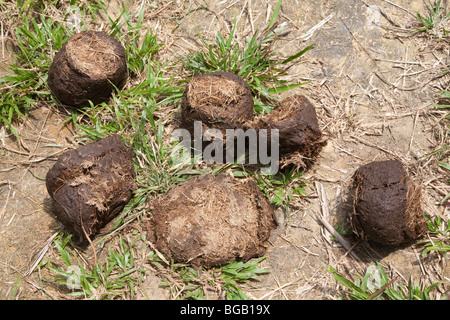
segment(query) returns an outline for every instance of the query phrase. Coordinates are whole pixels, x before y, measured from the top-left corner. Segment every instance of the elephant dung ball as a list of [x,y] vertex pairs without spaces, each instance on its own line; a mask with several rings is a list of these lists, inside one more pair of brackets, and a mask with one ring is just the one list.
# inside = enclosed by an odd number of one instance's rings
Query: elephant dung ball
[[90,100],[95,105],[109,100],[115,88],[121,89],[124,85],[128,77],[127,58],[125,48],[117,40],[105,33],[96,31],[85,31],[74,35],[67,40],[56,54],[49,69],[48,76],[48,83],[51,90],[54,95],[61,104],[73,107],[83,107],[88,106]]
[[244,128],[247,122],[252,121],[254,112],[253,107],[253,100],[250,88],[244,80],[235,74],[227,72],[218,71],[193,77],[186,86],[182,100],[182,126],[193,134],[194,124],[195,121],[201,121],[204,131],[212,128],[220,130],[225,134],[225,129],[235,129]]
[[189,263],[194,266],[207,268],[222,265],[235,260],[247,261],[252,258],[262,256],[266,251],[271,230],[276,226],[273,209],[254,181],[245,179],[237,179],[225,174],[216,176],[208,175],[193,178],[171,190],[153,203],[152,215],[148,229],[149,238],[155,245],[158,250],[177,262],[184,263]]
[[54,165],[48,172],[46,176],[46,185],[48,192],[53,200],[53,213],[72,235],[75,243],[86,244],[89,238],[96,235],[105,225],[119,214],[132,197],[132,193],[136,188],[134,167],[132,162],[133,151],[124,144],[118,135],[113,135],[75,149],[67,151],[60,156]]
[[273,143],[271,138],[275,129],[278,133],[279,155],[286,162],[296,162],[299,167],[309,167],[315,160],[322,149],[326,142],[320,129],[315,108],[311,102],[304,95],[294,95],[284,99],[268,114],[261,117],[255,121],[254,127],[260,130],[267,129],[267,144]]
[[427,227],[422,207],[421,188],[413,182],[401,162],[394,160],[387,160],[368,163],[360,167],[353,176],[353,182],[355,189],[353,208],[353,213],[350,220],[354,232],[367,241],[386,246],[397,246],[411,241],[421,236]]

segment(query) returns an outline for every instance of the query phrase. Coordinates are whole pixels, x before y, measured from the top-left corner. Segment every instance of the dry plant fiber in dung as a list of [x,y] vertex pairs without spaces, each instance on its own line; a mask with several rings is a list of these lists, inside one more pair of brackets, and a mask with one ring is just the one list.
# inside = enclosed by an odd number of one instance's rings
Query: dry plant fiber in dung
[[60,51],[57,52],[49,69],[48,78],[48,83],[52,92],[61,104],[73,107],[80,107],[89,106],[89,99],[95,104],[107,101],[116,87],[120,89],[124,86],[128,76],[127,61],[125,48],[117,40],[105,33],[96,31],[85,31],[74,35],[67,40],[63,45]]
[[198,76],[192,77],[186,86],[182,100],[182,126],[193,134],[194,121],[201,121],[204,127],[203,131],[213,128],[221,130],[225,136],[225,129],[236,129],[245,128],[245,124],[253,118],[254,111],[251,90],[245,81],[238,76],[232,73],[219,71]]
[[53,212],[58,220],[64,225],[69,232],[73,234],[74,243],[86,243],[87,239],[97,234],[108,222],[119,214],[132,197],[132,193],[137,187],[135,183],[135,173],[132,161],[133,155],[131,148],[126,147],[118,135],[113,135],[62,154],[54,165],[48,172],[46,176],[46,184],[48,192],[53,200]]
[[426,228],[426,223],[422,206],[421,188],[412,181],[401,162],[394,160],[372,162],[362,166],[355,172],[353,179],[355,189],[353,213],[351,217],[351,224],[356,234],[371,242],[386,246],[395,246],[412,241],[422,235]]
[[187,263],[200,267],[207,267],[219,266],[235,260],[246,261],[251,258],[264,255],[268,246],[268,242],[271,231],[276,225],[273,214],[273,208],[258,188],[254,181],[246,179],[237,179],[225,174],[216,176],[208,175],[192,178],[185,183],[176,187],[158,199],[153,203],[152,217],[149,223],[149,239],[156,245],[157,249],[176,262]]
[[281,158],[292,157],[293,160],[297,161],[300,167],[307,167],[313,163],[326,143],[323,137],[318,121],[315,109],[311,102],[305,96],[299,95],[294,95],[284,99],[276,106],[272,112],[256,120],[255,121],[254,127],[258,129],[268,129],[268,143],[270,144],[270,135],[273,129],[277,129],[279,136],[279,153]]

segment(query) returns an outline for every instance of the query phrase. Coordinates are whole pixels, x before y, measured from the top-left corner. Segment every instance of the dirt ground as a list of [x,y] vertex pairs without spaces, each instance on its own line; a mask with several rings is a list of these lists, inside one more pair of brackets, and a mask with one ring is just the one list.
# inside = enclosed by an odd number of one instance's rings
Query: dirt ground
[[[431,259],[421,259],[419,247],[412,245],[392,250],[371,246],[350,236],[345,237],[354,247],[350,254],[333,240],[316,216],[320,216],[336,227],[341,221],[349,231],[347,216],[351,209],[350,186],[352,175],[359,166],[374,160],[399,159],[407,166],[415,182],[423,186],[423,209],[432,216],[450,217],[440,202],[450,189],[447,183],[448,175],[437,165],[434,157],[420,157],[442,146],[439,123],[443,115],[434,109],[439,90],[449,90],[449,77],[437,77],[449,64],[449,46],[424,36],[412,35],[416,11],[425,12],[425,2],[421,0],[352,0],[340,1],[284,0],[280,19],[291,26],[276,50],[288,56],[311,44],[316,44],[298,63],[289,69],[289,76],[299,81],[312,81],[308,85],[283,94],[303,93],[315,104],[321,127],[328,141],[317,162],[304,176],[308,178],[307,195],[292,204],[288,220],[280,208],[277,212],[280,225],[272,234],[264,266],[270,268],[270,273],[244,286],[247,296],[258,299],[338,299],[338,285],[324,264],[330,264],[343,273],[353,270],[363,272],[369,263],[376,260],[406,281],[411,277],[432,283],[438,280],[445,281],[438,289],[443,293],[450,288],[450,265],[436,255]],[[73,129],[62,125],[67,115],[52,108],[39,108],[32,111],[26,122],[20,125],[21,144],[4,128],[0,129],[1,150],[0,167],[0,299],[10,296],[18,276],[22,275],[16,296],[20,299],[44,299],[38,274],[24,275],[59,224],[47,209],[49,199],[44,180],[46,173],[63,150],[76,146]],[[220,28],[228,28],[235,15],[239,18],[240,34],[245,35],[265,24],[277,2],[272,0],[230,1],[208,0],[208,10],[194,10],[183,19],[161,21],[156,14],[146,22],[160,34],[160,41],[166,44],[161,57],[169,57],[175,53],[186,54],[187,50],[198,48],[197,31],[212,35]],[[160,287],[157,275],[148,275],[150,298],[163,299],[168,297],[167,291]],[[110,15],[116,14],[123,1],[110,1]],[[137,8],[141,1],[127,1]],[[193,0],[192,7],[201,5]]]

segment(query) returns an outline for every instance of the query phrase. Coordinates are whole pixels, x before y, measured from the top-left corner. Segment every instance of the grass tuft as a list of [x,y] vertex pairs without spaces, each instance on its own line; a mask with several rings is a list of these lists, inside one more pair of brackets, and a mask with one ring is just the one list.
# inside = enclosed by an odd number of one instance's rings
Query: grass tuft
[[56,282],[69,290],[69,296],[90,299],[115,299],[119,298],[128,299],[132,299],[136,294],[135,290],[136,284],[141,281],[145,270],[137,268],[134,261],[135,251],[132,247],[138,238],[131,243],[128,243],[120,236],[116,247],[109,246],[107,256],[103,265],[98,264],[92,267],[85,265],[80,259],[76,259],[74,251],[70,247],[74,245],[71,241],[71,236],[65,237],[62,233],[55,238],[54,243],[60,254],[65,266],[62,267],[54,266],[48,261],[48,269],[54,273]]
[[450,30],[445,30],[445,25],[450,19],[450,12],[447,6],[447,1],[436,0],[433,5],[429,0],[428,3],[428,11],[427,15],[421,15],[418,11],[416,14],[419,21],[422,27],[414,31],[416,32],[425,32],[442,40],[445,37],[450,33]]
[[427,227],[429,232],[429,236],[427,240],[418,243],[425,248],[422,251],[422,256],[425,256],[431,252],[436,252],[442,255],[446,259],[448,259],[448,254],[450,251],[450,220],[445,221],[444,219],[439,216],[431,217],[428,213],[424,213],[427,221]]
[[435,300],[439,297],[443,299],[447,298],[436,292],[436,287],[441,284],[441,280],[429,285],[419,282],[414,282],[410,279],[406,285],[401,284],[396,277],[392,279],[389,278],[381,265],[377,262],[368,266],[364,275],[358,275],[358,279],[353,281],[340,274],[332,267],[328,265],[328,271],[332,273],[337,282],[344,287],[349,298],[355,300]]
[[260,189],[269,200],[271,204],[277,207],[284,207],[286,217],[290,217],[290,207],[293,201],[306,194],[304,187],[308,184],[302,177],[303,173],[301,170],[299,172],[294,169],[291,169],[284,172],[279,172],[275,175],[264,175],[258,172],[254,174],[257,184]]
[[47,86],[47,71],[52,61],[49,53],[58,51],[61,47],[63,42],[67,40],[70,35],[63,24],[43,15],[39,18],[23,16],[21,20],[21,25],[15,29],[16,40],[16,62],[10,66],[11,73],[1,78],[0,79],[0,98],[2,102],[0,113],[0,122],[7,126],[18,137],[18,132],[12,125],[13,121],[27,116],[30,109],[42,101],[51,101],[52,99],[50,91]]
[[314,47],[314,45],[309,46],[295,54],[286,58],[273,50],[277,45],[277,41],[286,28],[286,24],[279,24],[277,20],[282,1],[280,0],[268,25],[261,31],[255,31],[255,34],[241,45],[236,38],[237,23],[235,18],[233,27],[228,37],[224,37],[219,30],[215,39],[208,39],[199,34],[200,39],[203,46],[200,51],[193,51],[187,56],[183,57],[184,66],[190,76],[217,71],[224,71],[237,74],[246,81],[252,91],[256,113],[269,113],[275,105],[276,94],[302,86],[309,83],[291,83],[286,80],[282,80],[282,77],[287,75],[289,64],[295,62],[308,51]]
[[172,297],[178,299],[184,299],[203,300],[213,298],[211,297],[232,300],[248,300],[248,298],[239,285],[249,281],[259,281],[259,276],[269,272],[270,270],[258,267],[265,257],[251,260],[247,262],[234,261],[217,268],[197,270],[188,265],[175,263],[171,261],[169,270],[163,266],[163,262],[156,253],[152,252],[149,256],[149,262],[159,270],[165,270],[166,275],[162,285],[169,288]]

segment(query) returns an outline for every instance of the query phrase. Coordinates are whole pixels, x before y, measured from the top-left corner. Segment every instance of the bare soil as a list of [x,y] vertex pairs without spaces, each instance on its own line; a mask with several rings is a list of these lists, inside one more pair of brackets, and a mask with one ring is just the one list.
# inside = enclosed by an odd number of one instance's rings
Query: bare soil
[[[276,213],[280,225],[272,233],[266,259],[261,265],[270,269],[270,274],[261,277],[260,281],[246,284],[244,290],[250,298],[273,299],[337,299],[341,291],[325,264],[331,265],[343,274],[352,275],[355,271],[364,272],[369,262],[378,261],[389,270],[389,276],[397,276],[406,281],[410,278],[430,283],[440,280],[445,281],[437,288],[442,294],[449,289],[450,269],[447,259],[433,254],[423,259],[417,244],[390,249],[369,244],[351,235],[344,237],[353,245],[350,253],[333,239],[318,218],[324,219],[335,227],[342,223],[345,230],[349,230],[348,217],[352,210],[349,191],[355,170],[360,166],[375,160],[399,159],[404,163],[413,180],[422,187],[423,209],[431,215],[449,219],[449,211],[439,203],[449,191],[448,176],[436,163],[436,157],[421,157],[448,142],[442,140],[442,114],[434,108],[439,90],[449,90],[449,76],[440,77],[442,71],[448,69],[449,46],[425,35],[413,34],[417,11],[425,12],[425,3],[421,0],[380,0],[316,1],[284,0],[281,19],[291,25],[290,31],[280,40],[277,50],[288,56],[311,44],[316,44],[300,62],[289,68],[289,76],[300,81],[312,81],[308,85],[283,94],[287,96],[297,93],[307,96],[315,106],[320,126],[327,141],[316,162],[304,175],[308,180],[307,195],[293,203],[288,218],[280,208]],[[17,141],[2,127],[0,134],[2,150],[0,164],[0,298],[10,297],[19,273],[22,277],[15,297],[21,299],[61,298],[57,291],[40,282],[41,275],[36,273],[24,276],[47,240],[59,226],[46,205],[49,199],[44,180],[46,173],[63,150],[80,145],[73,137],[73,129],[64,122],[66,115],[55,109],[43,107],[32,111],[27,121],[19,126],[22,141]],[[166,44],[160,56],[164,59],[199,48],[198,31],[211,36],[220,28],[229,30],[234,18],[239,18],[239,34],[244,36],[266,24],[277,1],[208,1],[208,9],[187,10],[189,3],[174,2],[178,11],[163,3],[148,15],[146,23],[158,33],[161,41]],[[150,273],[145,284],[152,298],[169,298],[168,291],[159,287],[158,275]],[[123,1],[109,1],[111,13],[123,5]],[[178,19],[170,19],[167,11],[178,14]],[[127,0],[136,8],[140,5]],[[58,255],[50,250],[47,255]]]

